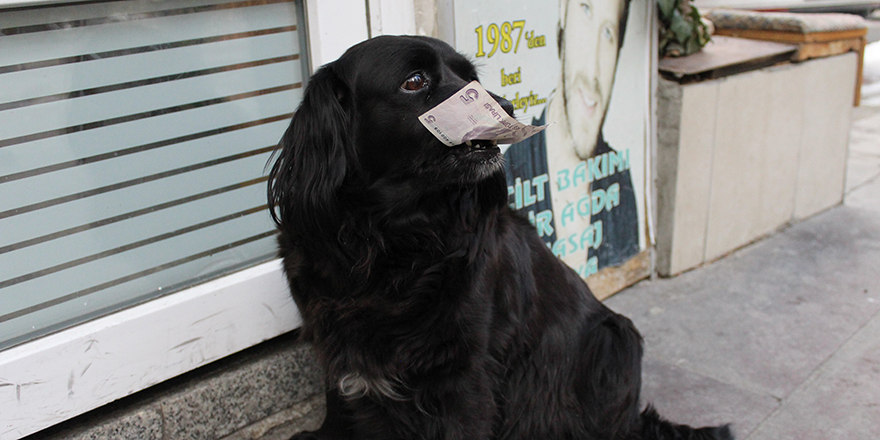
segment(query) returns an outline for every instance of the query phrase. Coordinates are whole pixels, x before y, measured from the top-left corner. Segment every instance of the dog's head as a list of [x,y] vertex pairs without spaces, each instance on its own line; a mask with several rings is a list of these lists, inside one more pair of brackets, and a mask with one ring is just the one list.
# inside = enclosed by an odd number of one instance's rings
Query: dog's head
[[[349,49],[342,57],[318,70],[311,78],[302,101],[280,144],[281,149],[270,174],[269,196],[274,218],[279,224],[287,222],[317,224],[324,223],[333,224],[334,216],[344,215],[334,203],[339,201],[357,204],[369,188],[400,186],[438,189],[443,187],[475,185],[486,179],[503,180],[503,157],[494,142],[473,141],[468,145],[446,146],[437,139],[419,122],[418,117],[445,100],[471,81],[478,79],[475,65],[448,45],[436,39],[412,36],[390,37],[384,36],[365,41]],[[512,105],[502,98],[492,95],[510,115],[513,111]]]

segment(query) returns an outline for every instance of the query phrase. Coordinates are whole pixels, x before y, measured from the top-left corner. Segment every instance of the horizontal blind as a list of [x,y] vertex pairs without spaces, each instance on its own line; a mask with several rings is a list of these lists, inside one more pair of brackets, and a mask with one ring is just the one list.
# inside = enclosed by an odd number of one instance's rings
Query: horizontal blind
[[273,258],[275,232],[265,205],[266,163],[301,98],[305,60],[300,54],[299,5],[290,0],[225,1],[211,0],[133,0],[0,11],[0,350],[92,318]]

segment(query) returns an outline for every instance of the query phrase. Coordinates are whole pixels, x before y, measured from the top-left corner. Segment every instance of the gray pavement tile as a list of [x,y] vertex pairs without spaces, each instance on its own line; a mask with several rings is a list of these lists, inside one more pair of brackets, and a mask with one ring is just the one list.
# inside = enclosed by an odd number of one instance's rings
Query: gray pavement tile
[[678,367],[647,359],[643,367],[643,381],[642,400],[655,406],[662,416],[677,423],[682,423],[694,426],[715,426],[730,423],[738,438],[743,438],[779,406],[779,400],[771,396],[754,393]]
[[880,106],[863,105],[853,109],[852,117],[853,117],[850,134],[850,147],[849,151],[855,151],[868,154],[880,155],[880,142],[877,141],[880,136]]
[[850,152],[847,166],[846,177],[845,192],[849,193],[856,189],[877,178],[880,173],[880,156],[876,156],[857,152]]
[[880,267],[880,218],[863,210],[838,207],[730,255],[722,260],[671,279],[643,282],[605,301],[610,307],[630,317],[645,337],[647,358],[678,367],[760,394],[783,398],[799,386],[880,308],[870,297],[880,290],[877,272]]
[[800,388],[786,400],[778,411],[759,427],[747,440],[822,440],[835,439],[858,440],[874,440],[880,437],[880,313],[878,313]]
[[864,105],[854,109],[852,128],[850,136],[846,175],[846,192],[848,193],[869,181],[877,179],[880,174],[880,131],[880,107]]
[[873,211],[875,216],[880,210],[880,177],[876,177],[872,180],[845,195],[845,205],[849,207]]

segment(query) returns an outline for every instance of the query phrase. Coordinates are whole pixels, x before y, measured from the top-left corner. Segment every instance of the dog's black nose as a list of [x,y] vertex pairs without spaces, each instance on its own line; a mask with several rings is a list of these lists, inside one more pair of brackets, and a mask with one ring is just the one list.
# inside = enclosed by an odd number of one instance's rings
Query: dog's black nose
[[508,114],[509,116],[513,117],[514,111],[514,107],[512,103],[504,98],[493,93],[489,92],[490,96],[492,96],[501,106]]

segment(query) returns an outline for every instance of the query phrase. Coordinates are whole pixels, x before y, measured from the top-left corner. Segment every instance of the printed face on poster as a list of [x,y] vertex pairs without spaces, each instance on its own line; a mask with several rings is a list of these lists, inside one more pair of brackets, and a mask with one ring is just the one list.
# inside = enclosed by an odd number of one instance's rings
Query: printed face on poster
[[454,1],[455,47],[476,62],[483,87],[513,102],[517,121],[535,125],[552,124],[543,132],[510,147],[506,152],[510,205],[527,215],[552,251],[585,278],[605,268],[621,266],[645,249],[645,176],[650,74],[649,2],[642,0],[492,0],[458,0]]

